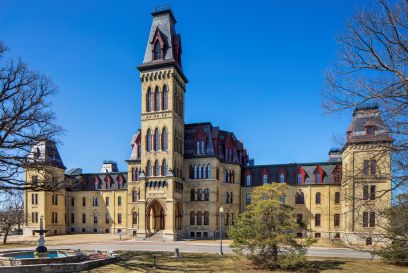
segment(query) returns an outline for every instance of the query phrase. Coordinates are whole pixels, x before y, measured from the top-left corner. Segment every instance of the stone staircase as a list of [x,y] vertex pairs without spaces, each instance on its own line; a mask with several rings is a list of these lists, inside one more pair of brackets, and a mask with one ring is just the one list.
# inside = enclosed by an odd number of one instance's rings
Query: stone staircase
[[145,239],[147,241],[163,241],[164,239],[163,234],[163,230],[161,230],[157,232],[151,236]]

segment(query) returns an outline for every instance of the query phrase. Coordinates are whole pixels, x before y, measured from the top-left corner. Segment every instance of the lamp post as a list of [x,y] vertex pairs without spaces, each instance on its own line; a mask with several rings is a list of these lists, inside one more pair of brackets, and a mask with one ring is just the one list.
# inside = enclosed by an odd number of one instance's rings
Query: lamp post
[[220,246],[219,255],[223,255],[222,244],[222,215],[224,211],[223,207],[222,206],[219,208],[219,212],[220,218],[218,219],[220,219],[219,223],[220,229]]

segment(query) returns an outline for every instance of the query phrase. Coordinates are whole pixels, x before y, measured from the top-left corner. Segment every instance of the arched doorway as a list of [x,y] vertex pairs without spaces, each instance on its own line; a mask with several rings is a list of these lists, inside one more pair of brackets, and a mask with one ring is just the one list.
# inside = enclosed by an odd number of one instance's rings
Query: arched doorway
[[165,230],[165,221],[166,213],[165,206],[158,199],[154,199],[148,204],[146,212],[147,213],[146,218],[146,226],[147,232],[150,236],[156,233],[161,230]]

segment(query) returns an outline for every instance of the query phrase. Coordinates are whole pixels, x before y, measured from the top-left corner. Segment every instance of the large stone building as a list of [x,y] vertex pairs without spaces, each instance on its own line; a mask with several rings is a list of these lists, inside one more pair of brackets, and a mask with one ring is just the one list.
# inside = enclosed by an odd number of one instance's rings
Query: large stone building
[[[140,72],[142,109],[141,114],[141,128],[131,139],[131,153],[126,171],[119,171],[115,162],[104,162],[100,173],[83,173],[79,168],[66,170],[54,142],[46,141],[33,148],[33,156],[48,163],[50,168],[40,173],[26,169],[26,180],[38,183],[49,180],[64,183],[64,189],[58,192],[38,191],[25,191],[25,206],[26,220],[24,232],[30,235],[39,225],[39,217],[44,216],[45,228],[52,234],[79,233],[124,233],[139,237],[162,236],[169,239],[186,238],[214,238],[219,236],[219,228],[233,225],[237,216],[251,201],[251,193],[254,187],[269,183],[288,183],[291,189],[280,200],[295,207],[298,221],[306,223],[316,237],[345,238],[365,230],[374,230],[374,223],[381,220],[376,212],[377,204],[390,204],[390,194],[383,194],[380,199],[375,193],[390,188],[390,150],[391,140],[377,107],[356,108],[348,131],[346,145],[340,150],[331,150],[328,162],[297,163],[270,165],[254,165],[242,143],[232,132],[224,131],[208,122],[191,124],[184,124],[184,99],[187,81],[183,71],[181,59],[182,50],[181,39],[175,28],[176,21],[170,9],[163,9],[152,12],[153,20],[143,62],[138,68]],[[219,210],[221,206],[225,209],[220,223]]]

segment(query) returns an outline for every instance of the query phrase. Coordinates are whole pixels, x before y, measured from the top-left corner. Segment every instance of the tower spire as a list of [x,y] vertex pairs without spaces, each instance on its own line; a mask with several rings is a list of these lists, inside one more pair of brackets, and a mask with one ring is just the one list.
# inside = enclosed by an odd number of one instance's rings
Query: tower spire
[[153,18],[149,36],[146,47],[143,63],[138,68],[140,72],[142,72],[158,68],[174,66],[187,83],[187,81],[182,70],[182,66],[181,55],[182,55],[181,38],[180,34],[177,34],[175,28],[176,20],[170,6],[161,6],[155,8],[151,14]]

